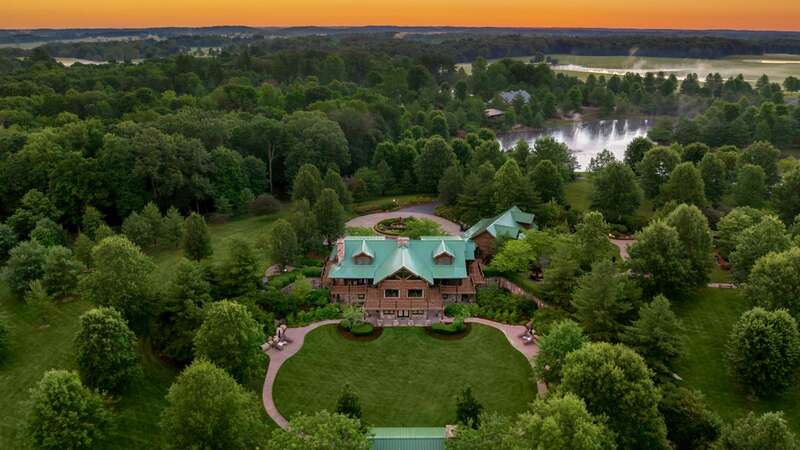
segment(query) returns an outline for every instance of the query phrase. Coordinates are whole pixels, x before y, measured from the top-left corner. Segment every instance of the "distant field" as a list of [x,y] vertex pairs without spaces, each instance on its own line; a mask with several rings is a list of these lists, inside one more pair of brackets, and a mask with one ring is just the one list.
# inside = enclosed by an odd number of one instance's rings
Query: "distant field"
[[[702,80],[710,73],[719,73],[725,78],[742,74],[747,81],[754,82],[764,73],[773,81],[780,82],[789,75],[800,77],[800,55],[775,54],[759,55],[739,55],[721,59],[706,59],[618,56],[587,56],[563,54],[550,55],[559,61],[554,67],[556,71],[583,78],[587,77],[590,73],[610,75],[630,72],[641,73],[663,71],[668,74],[673,73],[679,78],[683,78],[689,73],[697,73]],[[458,65],[470,73],[471,63]],[[514,60],[529,61],[531,56],[512,58]]]

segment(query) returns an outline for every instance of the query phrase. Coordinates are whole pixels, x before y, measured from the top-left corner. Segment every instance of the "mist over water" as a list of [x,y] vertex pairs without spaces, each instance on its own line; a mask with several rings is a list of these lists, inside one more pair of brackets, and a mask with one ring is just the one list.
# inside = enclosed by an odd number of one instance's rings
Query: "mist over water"
[[527,141],[532,148],[535,141],[544,137],[552,137],[558,141],[564,143],[570,148],[577,160],[581,170],[585,170],[588,166],[591,159],[604,149],[609,149],[618,161],[623,159],[626,147],[635,137],[646,136],[654,121],[650,119],[615,119],[586,122],[578,122],[568,125],[551,128],[536,132],[511,132],[502,135],[498,138],[503,149],[509,150],[521,139]]

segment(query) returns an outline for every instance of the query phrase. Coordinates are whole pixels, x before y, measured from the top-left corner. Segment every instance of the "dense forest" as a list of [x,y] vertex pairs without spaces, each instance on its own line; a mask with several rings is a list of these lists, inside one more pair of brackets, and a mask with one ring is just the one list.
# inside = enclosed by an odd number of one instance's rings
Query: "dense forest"
[[775,53],[800,53],[800,34],[785,32],[601,30],[582,29],[422,28],[387,27],[339,28],[304,27],[279,29],[267,29],[240,27],[214,27],[197,29],[172,28],[132,30],[64,30],[0,31],[0,42],[10,46],[0,49],[0,55],[28,56],[33,50],[14,47],[18,45],[42,43],[50,56],[79,58],[101,61],[124,61],[173,56],[202,49],[233,49],[241,45],[259,45],[270,51],[311,48],[322,50],[332,50],[341,46],[396,56],[417,57],[424,54],[443,54],[457,62],[470,62],[477,58],[494,59],[545,54],[610,55],[692,58],[719,58],[733,55]]

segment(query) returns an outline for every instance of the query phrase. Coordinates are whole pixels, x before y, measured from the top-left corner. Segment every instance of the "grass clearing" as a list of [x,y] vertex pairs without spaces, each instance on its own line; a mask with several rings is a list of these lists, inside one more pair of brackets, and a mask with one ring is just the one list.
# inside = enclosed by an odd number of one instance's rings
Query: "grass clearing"
[[506,414],[515,414],[526,410],[536,394],[529,361],[509,345],[502,332],[472,323],[473,330],[462,340],[441,340],[432,338],[420,327],[386,328],[378,339],[368,342],[354,342],[339,335],[334,326],[321,327],[306,336],[303,348],[283,365],[278,375],[274,389],[276,405],[287,419],[300,412],[309,413],[322,409],[335,410],[337,399],[345,383],[349,384],[362,403],[364,421],[371,426],[441,426],[455,422],[456,397],[464,387],[471,385],[478,401],[488,410]]
[[741,315],[750,308],[750,304],[740,290],[703,288],[698,290],[692,298],[674,304],[676,312],[683,321],[686,329],[685,351],[683,356],[678,362],[676,371],[685,381],[685,385],[699,390],[704,393],[708,404],[726,421],[731,421],[744,415],[751,410],[759,413],[770,411],[783,410],[794,431],[800,431],[800,389],[796,386],[779,397],[766,399],[756,399],[748,396],[746,392],[738,386],[729,372],[725,359],[726,344],[732,327]]

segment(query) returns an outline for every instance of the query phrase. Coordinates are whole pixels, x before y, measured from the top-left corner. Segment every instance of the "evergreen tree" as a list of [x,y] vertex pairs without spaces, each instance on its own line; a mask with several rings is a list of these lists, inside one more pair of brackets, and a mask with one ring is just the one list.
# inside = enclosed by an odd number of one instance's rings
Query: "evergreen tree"
[[543,160],[535,165],[530,173],[530,177],[533,188],[538,194],[542,202],[554,201],[564,205],[565,201],[563,186],[563,181],[556,166],[549,160]]
[[69,249],[59,246],[49,248],[44,264],[42,282],[48,293],[58,299],[61,299],[74,292],[78,284],[78,276],[82,269],[81,263],[74,258],[72,253]]
[[211,244],[209,230],[203,217],[196,213],[192,213],[185,219],[185,229],[183,241],[183,245],[184,255],[188,258],[194,260],[200,260],[212,255],[213,251]]
[[503,211],[513,206],[526,203],[526,198],[528,194],[524,177],[519,167],[514,159],[509,159],[494,173],[493,189],[495,209],[499,211]]
[[639,310],[639,317],[629,326],[625,327],[621,340],[643,357],[650,368],[659,375],[666,377],[671,375],[674,362],[682,354],[684,329],[681,322],[670,308],[670,302],[663,296],[659,295],[649,303],[641,306]]
[[616,268],[611,261],[602,261],[594,264],[590,273],[583,275],[578,281],[571,303],[575,310],[575,317],[589,336],[595,340],[606,341],[617,341],[627,313],[631,310],[633,306],[629,297],[630,288],[617,272]]
[[439,198],[445,205],[454,206],[464,189],[464,180],[463,173],[459,165],[452,165],[446,169],[438,185],[439,194]]
[[284,267],[290,265],[295,261],[300,253],[300,248],[296,234],[291,224],[283,219],[279,219],[273,225],[268,235],[267,248],[271,260],[276,262]]
[[320,246],[321,238],[317,226],[316,217],[307,199],[303,199],[294,203],[288,217],[288,221],[291,225],[296,234],[301,252],[304,254]]
[[472,388],[468,386],[461,392],[457,398],[456,407],[456,414],[458,422],[462,425],[476,429],[480,426],[480,418],[483,407],[474,396],[472,392]]
[[362,411],[358,396],[354,393],[352,391],[349,384],[346,383],[337,401],[336,413],[346,416],[353,419],[361,419]]
[[185,222],[184,218],[176,208],[171,207],[165,216],[161,228],[161,237],[163,244],[164,244],[172,248],[178,248],[183,240],[185,228]]

